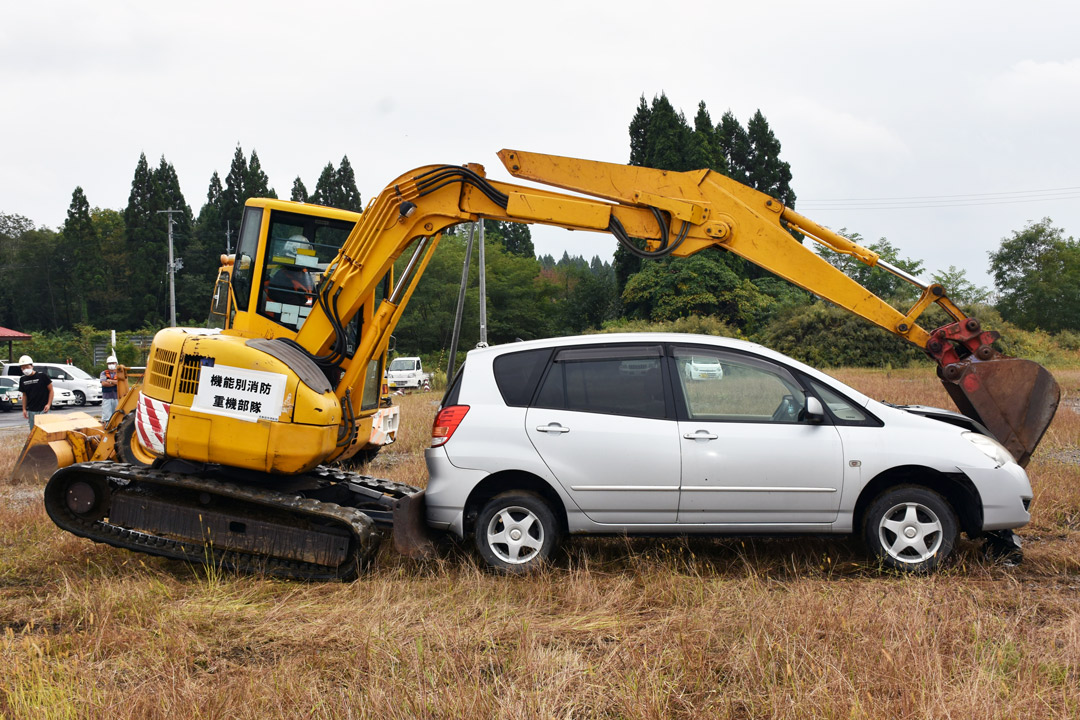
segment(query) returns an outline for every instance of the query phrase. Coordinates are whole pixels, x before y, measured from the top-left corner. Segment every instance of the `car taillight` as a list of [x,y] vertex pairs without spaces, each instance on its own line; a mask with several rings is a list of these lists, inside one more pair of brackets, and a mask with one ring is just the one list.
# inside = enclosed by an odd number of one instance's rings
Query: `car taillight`
[[388,384],[384,381],[381,386],[381,394],[384,395],[388,394]]
[[469,406],[454,405],[441,409],[435,418],[432,430],[432,447],[438,447],[444,445],[451,437],[469,410]]

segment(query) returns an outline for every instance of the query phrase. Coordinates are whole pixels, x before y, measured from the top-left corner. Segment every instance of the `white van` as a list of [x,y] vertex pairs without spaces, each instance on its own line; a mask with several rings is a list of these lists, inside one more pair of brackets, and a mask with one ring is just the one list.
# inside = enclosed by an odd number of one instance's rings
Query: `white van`
[[[55,386],[71,391],[74,396],[74,404],[78,406],[84,406],[88,403],[99,406],[102,402],[102,387],[100,381],[82,370],[72,365],[55,363],[35,362],[34,368],[46,373],[50,378]],[[22,376],[21,366],[14,364],[4,365],[4,375],[18,378]]]

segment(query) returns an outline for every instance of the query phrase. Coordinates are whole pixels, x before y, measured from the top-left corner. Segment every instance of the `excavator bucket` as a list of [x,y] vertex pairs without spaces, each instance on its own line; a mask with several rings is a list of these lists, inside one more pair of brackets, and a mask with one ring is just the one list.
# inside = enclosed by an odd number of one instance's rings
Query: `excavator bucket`
[[985,426],[1013,455],[1019,465],[1025,466],[1052,421],[1060,399],[1060,387],[1047,370],[1033,361],[1008,357],[998,357],[984,362],[970,360],[948,366],[945,373],[939,372],[944,386],[961,412]]
[[395,548],[399,553],[411,558],[424,559],[432,557],[435,551],[434,542],[426,521],[424,490],[397,499],[393,512],[393,539]]
[[29,435],[12,473],[12,478],[25,481],[47,478],[59,468],[90,460],[105,436],[105,429],[97,418],[85,413],[79,412],[60,415],[48,413],[39,415],[35,418],[35,426]]

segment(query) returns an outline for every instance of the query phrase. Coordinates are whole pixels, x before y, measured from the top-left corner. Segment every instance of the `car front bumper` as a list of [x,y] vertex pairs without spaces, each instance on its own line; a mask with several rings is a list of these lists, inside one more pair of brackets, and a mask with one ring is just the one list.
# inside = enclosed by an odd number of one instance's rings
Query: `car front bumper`
[[1030,483],[1024,469],[1013,462],[998,468],[961,468],[978,490],[983,505],[983,531],[988,531],[1019,528],[1030,522],[1029,506],[1033,495]]

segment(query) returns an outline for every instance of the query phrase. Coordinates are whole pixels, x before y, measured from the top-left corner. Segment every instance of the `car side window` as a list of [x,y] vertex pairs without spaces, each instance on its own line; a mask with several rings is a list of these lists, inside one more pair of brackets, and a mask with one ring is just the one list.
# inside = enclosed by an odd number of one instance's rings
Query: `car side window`
[[783,423],[795,423],[804,421],[806,400],[805,394],[800,385],[788,371],[779,365],[751,356],[698,347],[694,348],[674,347],[673,355],[689,419],[712,421]]
[[845,424],[849,423],[858,424],[865,423],[868,419],[867,415],[843,397],[816,381],[810,379],[810,384],[826,406],[838,420]]
[[535,406],[545,408],[662,419],[666,416],[663,384],[661,351],[658,346],[634,346],[628,347],[584,348],[562,350],[558,352],[536,398]]

